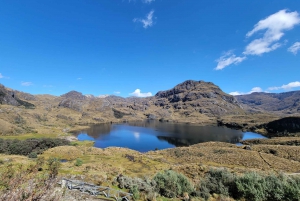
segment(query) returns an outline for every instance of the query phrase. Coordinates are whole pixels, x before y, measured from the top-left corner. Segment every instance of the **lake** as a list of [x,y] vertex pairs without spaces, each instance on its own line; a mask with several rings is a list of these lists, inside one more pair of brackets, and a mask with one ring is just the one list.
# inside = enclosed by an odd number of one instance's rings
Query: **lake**
[[189,124],[162,122],[151,120],[153,121],[134,122],[119,124],[104,124],[94,125],[87,129],[75,132],[75,134],[80,141],[87,140],[95,141],[95,147],[104,148],[112,146],[119,147],[125,147],[142,152],[146,152],[151,150],[171,148],[179,146],[187,146],[203,142],[216,141],[238,144],[240,140],[259,138],[266,138],[259,134],[248,132],[244,132],[224,127],[210,126],[206,126]]

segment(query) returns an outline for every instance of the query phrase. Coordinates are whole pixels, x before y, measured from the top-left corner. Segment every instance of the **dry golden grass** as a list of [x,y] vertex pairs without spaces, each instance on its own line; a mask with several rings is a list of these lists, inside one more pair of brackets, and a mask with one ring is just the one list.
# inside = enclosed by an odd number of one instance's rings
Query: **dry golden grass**
[[300,162],[300,146],[294,146],[276,145],[253,145],[252,147],[251,145],[251,150],[268,154],[274,155],[274,156],[286,159]]
[[300,137],[273,137],[275,138],[267,139],[257,139],[245,140],[241,142],[246,145],[259,144],[277,145],[285,145],[296,146],[300,146]]

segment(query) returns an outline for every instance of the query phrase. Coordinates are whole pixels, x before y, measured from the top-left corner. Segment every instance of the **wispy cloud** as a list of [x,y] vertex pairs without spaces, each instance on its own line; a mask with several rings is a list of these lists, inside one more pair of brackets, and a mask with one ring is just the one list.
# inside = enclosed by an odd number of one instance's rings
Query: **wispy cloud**
[[140,89],[136,89],[135,91],[129,94],[129,95],[139,97],[147,97],[152,96],[152,93],[150,92],[145,93],[141,93],[141,90]]
[[21,85],[24,86],[32,86],[34,84],[31,82],[21,82]]
[[283,36],[285,31],[289,30],[294,28],[294,26],[300,23],[300,18],[298,12],[289,12],[286,10],[281,10],[276,13],[271,15],[264,19],[259,21],[254,27],[254,29],[247,33],[245,37],[251,37],[256,33],[261,31],[265,31],[262,38],[255,39],[247,45],[243,53],[246,55],[259,55],[275,50],[281,46],[282,44],[278,42]]
[[4,75],[0,73],[0,79],[10,79],[10,77],[4,76]]
[[114,94],[120,94],[122,92],[116,91],[114,91]]
[[229,51],[227,52],[220,57],[220,58],[215,61],[219,63],[218,64],[216,68],[214,69],[219,70],[220,70],[232,64],[237,64],[241,62],[247,58],[245,57],[237,57],[234,53],[233,55],[232,51]]
[[[238,57],[232,53],[225,56],[223,56],[215,61],[219,63],[215,69],[218,70],[222,69],[232,64],[237,64],[245,60],[248,55],[261,55],[265,53],[273,51],[277,49],[281,46],[285,44],[287,41],[280,42],[280,39],[284,36],[284,32],[293,29],[296,25],[300,24],[300,17],[298,11],[290,12],[286,11],[288,10],[281,10],[269,16],[255,24],[253,29],[246,34],[246,38],[253,37],[255,34],[263,32],[263,36],[255,39],[250,42],[245,48],[244,53],[243,51],[244,56]],[[296,43],[288,49],[295,54],[299,49],[300,44]]]
[[[300,87],[300,82],[298,81],[294,81],[296,82],[291,82],[278,87],[279,86],[269,87],[266,92],[277,90],[291,90],[291,89]],[[258,87],[255,87],[251,89],[252,90],[246,93],[237,91],[231,92],[229,94],[234,96],[239,95],[250,94],[254,92],[263,92],[262,88]]]
[[295,42],[292,46],[288,48],[288,51],[294,54],[295,56],[297,54],[300,49],[300,42]]
[[255,87],[250,90],[252,91],[247,92],[247,93],[235,91],[236,92],[230,92],[229,94],[234,96],[239,95],[250,94],[256,92],[262,92],[263,90],[259,87]]
[[78,78],[76,79],[78,80],[82,80],[82,78],[80,77]]
[[144,28],[147,29],[148,27],[152,27],[154,23],[153,20],[153,18],[154,10],[152,10],[145,16],[147,17],[143,19],[141,18],[135,18],[134,17],[133,22],[138,22],[142,23]]
[[156,0],[142,0],[143,3],[145,3],[149,4],[155,1]]
[[291,82],[287,84],[281,85],[283,86],[278,87],[274,86],[276,87],[270,87],[267,89],[271,91],[276,90],[282,90],[280,89],[287,90],[291,90],[289,89],[300,87],[300,82],[298,81],[294,81],[296,82]]

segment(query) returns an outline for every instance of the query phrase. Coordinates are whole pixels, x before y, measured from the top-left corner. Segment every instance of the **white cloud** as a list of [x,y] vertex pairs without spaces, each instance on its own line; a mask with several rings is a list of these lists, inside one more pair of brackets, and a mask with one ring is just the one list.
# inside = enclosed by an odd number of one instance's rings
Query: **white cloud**
[[120,94],[122,92],[116,91],[114,91],[114,94]]
[[52,85],[43,85],[43,87],[48,88],[52,88],[54,86]]
[[34,84],[31,82],[21,82],[21,85],[24,86],[30,86]]
[[234,53],[233,55],[232,51],[229,51],[226,53],[218,59],[215,61],[219,63],[218,64],[216,68],[214,69],[219,70],[220,70],[232,64],[237,64],[241,62],[247,58],[245,57],[237,57]]
[[134,22],[140,22],[142,23],[144,28],[147,29],[148,27],[152,27],[153,25],[153,18],[154,10],[152,10],[147,14],[145,19],[138,18],[134,18],[133,21]]
[[259,87],[255,87],[253,88],[252,88],[250,92],[247,93],[250,94],[256,92],[262,92],[263,90]]
[[292,46],[288,48],[288,51],[294,54],[295,56],[300,49],[300,42],[295,42]]
[[252,91],[247,92],[247,93],[235,91],[236,92],[230,92],[229,94],[234,96],[239,95],[250,94],[256,92],[262,92],[263,90],[259,87],[255,87],[250,90]]
[[234,96],[239,95],[245,94],[237,91],[234,92],[230,92],[229,94]]
[[155,1],[156,0],[142,0],[143,3],[148,3],[149,4]]
[[5,77],[0,73],[0,79]]
[[145,97],[152,96],[152,93],[150,92],[145,93],[141,93],[141,90],[140,89],[136,89],[135,91],[129,94],[129,95],[139,97]]
[[281,10],[271,15],[264,19],[259,21],[254,27],[254,29],[247,33],[245,37],[250,37],[254,34],[260,31],[265,31],[262,38],[256,39],[251,42],[247,45],[243,54],[248,55],[260,55],[274,50],[280,47],[282,44],[277,42],[283,37],[285,31],[289,30],[294,28],[294,26],[300,23],[300,18],[298,12],[289,12],[286,10]]
[[81,80],[83,79],[79,77],[78,79],[77,77],[77,80]]
[[285,85],[283,85],[279,87],[269,87],[268,90],[278,90],[282,89],[287,90],[294,88],[300,87],[300,82],[298,81],[294,81],[296,82],[291,82]]

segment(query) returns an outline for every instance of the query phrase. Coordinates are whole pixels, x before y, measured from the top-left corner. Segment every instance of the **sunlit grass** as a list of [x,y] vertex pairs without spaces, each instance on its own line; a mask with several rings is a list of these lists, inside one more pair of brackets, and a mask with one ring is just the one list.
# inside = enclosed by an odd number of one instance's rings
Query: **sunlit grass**
[[32,138],[57,138],[61,136],[62,135],[56,134],[48,134],[32,133],[28,133],[26,134],[18,135],[4,136],[0,136],[0,138],[7,139],[13,139],[24,140]]

